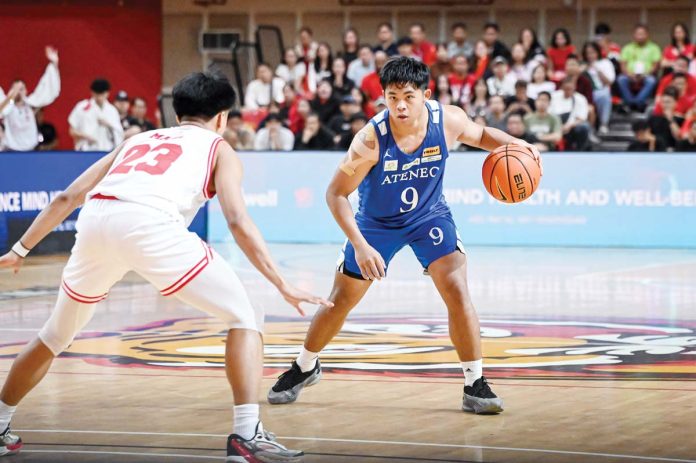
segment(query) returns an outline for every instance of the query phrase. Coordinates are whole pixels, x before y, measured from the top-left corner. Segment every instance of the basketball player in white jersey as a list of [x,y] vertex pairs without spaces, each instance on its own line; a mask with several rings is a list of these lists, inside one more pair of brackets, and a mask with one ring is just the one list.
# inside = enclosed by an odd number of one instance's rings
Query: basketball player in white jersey
[[220,135],[226,127],[228,111],[234,102],[235,94],[227,79],[217,75],[194,73],[181,80],[173,89],[173,104],[180,123],[179,127],[150,131],[132,137],[87,170],[43,210],[11,251],[0,258],[0,268],[11,268],[18,272],[28,252],[84,202],[77,224],[76,243],[63,273],[63,279],[54,311],[38,335],[15,360],[0,395],[0,455],[15,453],[22,447],[21,439],[10,432],[9,424],[18,403],[44,377],[54,358],[69,346],[76,335],[93,316],[95,303],[107,298],[108,290],[131,269],[150,282],[165,296],[175,296],[182,301],[221,319],[228,327],[225,358],[227,375],[234,393],[234,430],[227,440],[227,462],[296,462],[304,453],[287,449],[261,426],[257,398],[263,370],[262,315],[253,308],[240,281],[228,263],[187,228],[200,206],[216,193],[235,240],[252,263],[302,315],[300,303],[331,304],[288,284],[279,273],[271,258],[261,235],[246,212],[241,189],[242,166],[235,152]]

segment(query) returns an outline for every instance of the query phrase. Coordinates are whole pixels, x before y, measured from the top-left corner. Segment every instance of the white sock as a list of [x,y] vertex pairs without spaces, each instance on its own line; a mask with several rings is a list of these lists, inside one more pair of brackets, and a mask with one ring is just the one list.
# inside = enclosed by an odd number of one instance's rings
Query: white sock
[[472,386],[476,380],[482,377],[482,359],[468,362],[460,362],[464,373],[465,379],[465,386]]
[[0,433],[2,433],[8,426],[17,407],[15,406],[10,406],[1,401],[0,402]]
[[238,435],[247,440],[251,439],[255,434],[257,426],[259,422],[259,404],[244,404],[240,405],[234,406],[234,426],[233,433]]
[[302,372],[306,373],[306,372],[310,371],[315,368],[318,357],[318,353],[309,351],[303,347],[299,355],[296,360],[296,362],[300,368]]

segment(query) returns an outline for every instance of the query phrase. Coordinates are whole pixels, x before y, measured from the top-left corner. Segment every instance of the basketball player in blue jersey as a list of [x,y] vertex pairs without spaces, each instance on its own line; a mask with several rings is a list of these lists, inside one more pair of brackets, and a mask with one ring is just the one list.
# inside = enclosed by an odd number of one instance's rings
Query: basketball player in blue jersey
[[[384,279],[390,261],[401,248],[410,246],[440,293],[448,309],[450,336],[460,359],[465,377],[463,410],[481,414],[493,414],[503,411],[503,401],[494,394],[483,375],[479,321],[469,295],[466,272],[467,260],[449,208],[442,193],[442,181],[450,145],[457,141],[489,151],[505,144],[514,143],[528,148],[541,163],[538,151],[534,146],[494,128],[484,127],[472,122],[461,108],[430,100],[429,71],[426,65],[412,58],[398,56],[385,64],[380,75],[388,109],[378,114],[356,136],[345,159],[331,182],[326,195],[328,205],[347,238],[330,297],[333,307],[321,307],[313,319],[300,354],[290,369],[281,375],[268,394],[269,403],[277,404],[294,402],[303,388],[317,383],[322,376],[318,354],[340,330],[349,312],[363,297],[373,281]],[[357,187],[360,197],[359,210],[354,216],[348,197]]]

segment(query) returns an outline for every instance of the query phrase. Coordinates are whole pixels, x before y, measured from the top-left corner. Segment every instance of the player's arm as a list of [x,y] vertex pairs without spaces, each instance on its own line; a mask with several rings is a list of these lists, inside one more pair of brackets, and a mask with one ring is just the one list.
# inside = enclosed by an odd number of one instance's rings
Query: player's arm
[[114,151],[103,157],[84,172],[62,192],[56,196],[46,208],[42,210],[12,250],[0,258],[0,268],[11,266],[16,274],[22,265],[27,252],[33,248],[80,206],[84,203],[87,193],[91,190],[102,180],[109,170],[122,146],[118,146]]
[[445,107],[445,120],[448,125],[447,129],[454,131],[455,139],[467,145],[480,148],[486,151],[492,151],[500,146],[507,144],[514,144],[526,147],[530,150],[539,165],[543,176],[543,170],[540,153],[536,146],[516,137],[511,136],[503,131],[492,127],[484,127],[472,121],[464,111],[464,110],[455,106],[449,105]]
[[368,124],[355,135],[348,152],[326,191],[326,201],[335,219],[355,249],[357,262],[360,268],[363,278],[371,280],[380,279],[385,276],[385,263],[381,255],[369,245],[360,231],[354,217],[354,212],[348,199],[349,195],[356,190],[366,176],[379,160],[379,148],[376,134],[372,125]]
[[220,142],[216,154],[216,163],[214,175],[214,184],[221,206],[223,214],[228,224],[229,229],[238,245],[250,261],[280,292],[286,301],[296,308],[300,314],[305,315],[299,303],[305,302],[332,307],[332,303],[322,298],[317,297],[296,288],[286,282],[280,274],[271,257],[265,242],[260,232],[248,214],[244,201],[242,191],[242,182],[243,166],[238,156],[227,142]]

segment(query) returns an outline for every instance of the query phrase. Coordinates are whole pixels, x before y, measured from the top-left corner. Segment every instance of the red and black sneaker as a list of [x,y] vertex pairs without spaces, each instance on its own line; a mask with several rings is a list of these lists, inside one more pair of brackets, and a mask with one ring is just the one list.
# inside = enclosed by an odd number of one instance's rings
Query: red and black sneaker
[[263,429],[261,422],[257,424],[255,436],[247,440],[236,434],[229,435],[227,443],[227,455],[226,462],[253,463],[296,463],[301,462],[304,455],[303,451],[289,450],[275,440],[275,435]]
[[11,433],[10,426],[8,426],[0,435],[0,457],[5,456],[14,455],[18,453],[23,446],[21,438]]

